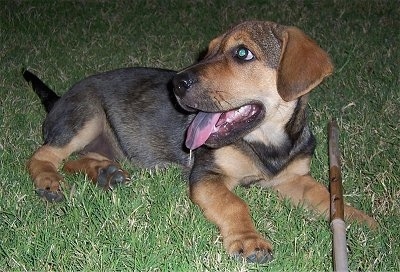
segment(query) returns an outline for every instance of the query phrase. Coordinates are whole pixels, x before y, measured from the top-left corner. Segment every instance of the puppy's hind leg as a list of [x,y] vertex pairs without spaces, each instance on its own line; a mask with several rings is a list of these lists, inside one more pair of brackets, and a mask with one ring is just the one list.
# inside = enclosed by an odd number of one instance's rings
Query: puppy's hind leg
[[97,153],[89,152],[77,160],[73,160],[66,162],[63,168],[66,172],[72,173],[81,172],[85,173],[92,181],[92,182],[105,190],[113,189],[116,185],[122,184],[129,180],[128,173],[121,168],[120,165],[107,157],[104,156]]
[[60,184],[63,179],[58,170],[61,162],[74,152],[82,150],[85,146],[98,136],[102,128],[102,122],[95,118],[86,123],[79,132],[70,139],[67,144],[61,146],[53,143],[48,142],[35,151],[28,163],[28,170],[34,182],[36,188],[36,192],[42,197],[46,198],[49,202],[58,202],[63,200],[64,196],[61,190]]
[[63,159],[69,155],[69,151],[65,148],[60,148],[49,145],[43,145],[36,151],[28,162],[28,168],[30,175],[33,180],[35,185],[36,191],[40,196],[46,198],[50,202],[58,202],[63,200],[64,196],[61,191],[60,183],[63,179],[57,170]]

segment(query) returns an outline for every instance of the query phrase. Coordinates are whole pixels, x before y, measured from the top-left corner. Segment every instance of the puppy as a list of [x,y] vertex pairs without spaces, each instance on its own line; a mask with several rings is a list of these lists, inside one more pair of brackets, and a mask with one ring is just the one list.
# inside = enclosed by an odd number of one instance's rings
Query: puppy
[[[134,164],[145,168],[164,167],[175,163],[189,172],[189,192],[191,200],[201,208],[206,218],[217,225],[223,238],[224,246],[230,255],[244,258],[251,262],[264,262],[272,259],[272,246],[255,228],[249,213],[249,207],[231,191],[238,185],[257,185],[270,188],[294,203],[303,205],[328,218],[330,203],[329,192],[324,186],[313,179],[310,174],[310,163],[315,147],[315,140],[306,120],[308,93],[333,71],[333,65],[328,55],[312,40],[297,28],[279,25],[271,22],[249,21],[240,24],[211,41],[206,55],[201,61],[177,73],[169,70],[142,68],[128,68],[111,71],[89,77],[76,84],[60,98],[29,71],[25,71],[24,78],[30,81],[48,113],[43,125],[44,144],[35,152],[28,163],[29,172],[35,184],[38,194],[50,201],[59,201],[64,198],[60,188],[62,177],[58,171],[63,161],[73,153],[82,154],[77,160],[65,162],[63,169],[68,172],[84,172],[99,186],[109,189],[128,180],[128,174],[117,164],[118,159],[127,158]],[[363,222],[372,227],[376,226],[375,220],[355,208],[345,205],[345,215],[347,219]]]

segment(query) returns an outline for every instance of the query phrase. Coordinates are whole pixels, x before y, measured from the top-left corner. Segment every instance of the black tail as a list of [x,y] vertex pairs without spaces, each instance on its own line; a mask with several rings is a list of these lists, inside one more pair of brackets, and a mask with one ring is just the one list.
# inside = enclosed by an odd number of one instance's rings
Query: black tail
[[24,79],[28,82],[31,82],[32,86],[33,89],[40,99],[47,113],[52,109],[54,105],[60,97],[52,90],[39,79],[38,77],[27,70],[23,70],[23,75]]

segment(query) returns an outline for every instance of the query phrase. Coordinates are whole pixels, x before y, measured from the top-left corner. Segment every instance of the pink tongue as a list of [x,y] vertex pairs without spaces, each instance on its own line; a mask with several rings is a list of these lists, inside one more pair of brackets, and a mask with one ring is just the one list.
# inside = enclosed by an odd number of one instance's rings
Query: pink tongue
[[199,112],[194,119],[189,127],[187,132],[187,136],[185,144],[191,150],[193,150],[204,144],[209,137],[213,130],[218,120],[222,113],[211,113]]

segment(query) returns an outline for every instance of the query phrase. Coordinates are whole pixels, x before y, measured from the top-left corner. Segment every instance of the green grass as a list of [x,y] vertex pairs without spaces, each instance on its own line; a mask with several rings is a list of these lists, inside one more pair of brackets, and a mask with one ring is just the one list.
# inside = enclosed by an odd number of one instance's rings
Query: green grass
[[400,31],[400,4],[396,1],[254,1],[237,1],[115,1],[95,3],[44,1],[2,1],[0,12],[0,271],[130,270],[143,271],[330,271],[332,267],[330,230],[327,222],[300,208],[295,208],[286,201],[280,201],[273,193],[255,188],[247,189],[239,188],[235,191],[249,203],[257,227],[275,246],[275,260],[268,264],[260,265],[238,262],[226,256],[217,230],[187,198],[185,181],[177,169],[150,173],[125,164],[133,177],[134,182],[108,194],[94,187],[81,175],[67,176],[66,201],[60,204],[48,204],[37,197],[25,168],[26,161],[41,142],[41,128],[44,112],[37,98],[21,77],[21,68],[29,67],[61,94],[76,81],[94,73],[125,66],[153,66],[174,69],[180,69],[192,63],[212,38],[238,22],[248,19],[269,20],[300,27],[330,53],[337,71],[310,96],[310,120],[319,143],[312,165],[313,175],[326,184],[328,173],[326,129],[328,119],[337,118],[341,130],[340,140],[343,157],[343,176],[346,201],[371,214],[379,221],[380,229],[375,232],[354,223],[348,227],[349,265],[351,271],[399,271],[400,179],[400,96],[399,91]]

